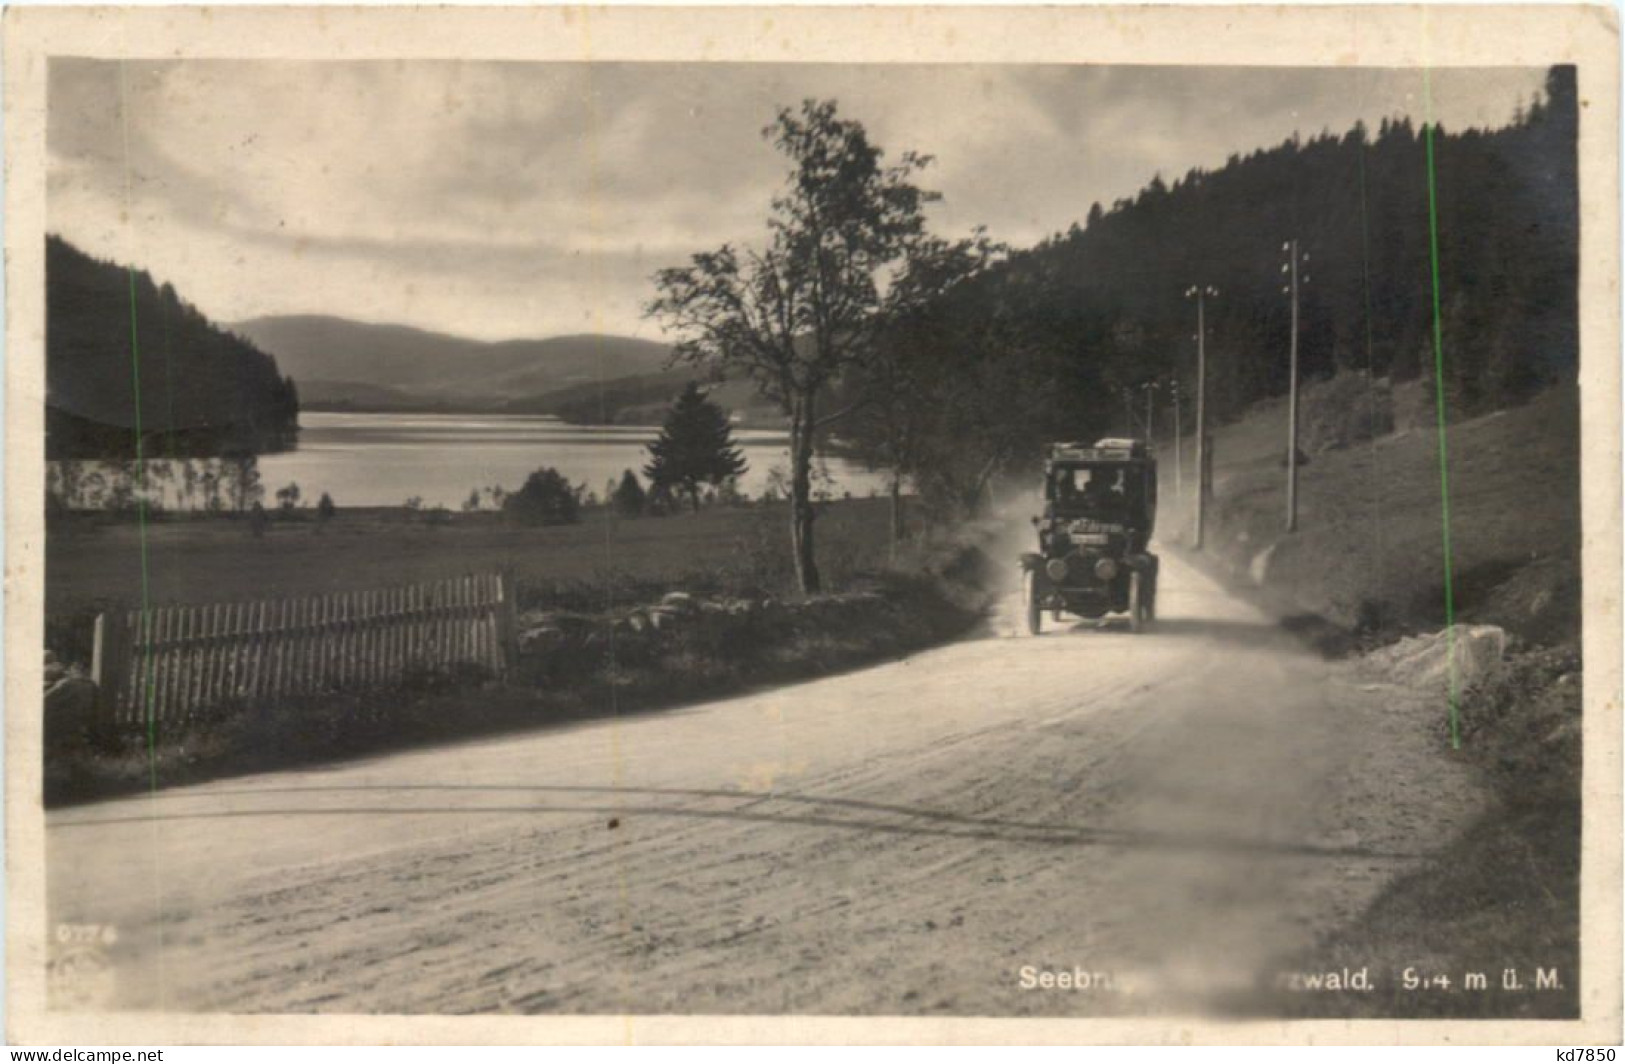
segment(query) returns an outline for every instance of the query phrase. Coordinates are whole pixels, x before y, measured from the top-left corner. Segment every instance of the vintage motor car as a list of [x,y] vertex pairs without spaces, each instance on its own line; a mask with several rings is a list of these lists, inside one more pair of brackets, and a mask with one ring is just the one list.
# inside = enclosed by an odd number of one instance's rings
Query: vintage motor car
[[1048,446],[1045,464],[1043,513],[1033,518],[1040,550],[1022,555],[1024,608],[1028,632],[1040,634],[1042,611],[1049,610],[1058,622],[1063,612],[1095,620],[1112,613],[1127,614],[1131,631],[1143,631],[1155,620],[1158,558],[1147,550],[1153,533],[1157,493],[1155,457],[1143,442],[1127,439],[1102,439],[1093,444],[1055,443]]

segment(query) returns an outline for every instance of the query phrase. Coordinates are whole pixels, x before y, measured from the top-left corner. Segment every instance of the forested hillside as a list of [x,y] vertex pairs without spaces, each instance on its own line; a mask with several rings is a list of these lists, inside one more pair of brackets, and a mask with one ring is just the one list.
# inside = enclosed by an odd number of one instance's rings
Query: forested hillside
[[59,237],[47,237],[47,458],[52,459],[119,459],[136,455],[138,426],[142,440],[141,453],[151,458],[263,453],[292,447],[298,430],[298,396],[293,382],[280,374],[275,359],[213,323],[166,284],[160,286],[146,273],[89,257]]
[[[1040,440],[1095,435],[1127,428],[1124,390],[1147,380],[1179,380],[1187,398],[1195,394],[1196,305],[1184,295],[1192,285],[1214,286],[1220,294],[1207,302],[1209,411],[1219,421],[1287,388],[1290,302],[1282,290],[1283,243],[1294,238],[1307,258],[1302,296],[1301,367],[1312,379],[1348,369],[1396,379],[1434,378],[1432,240],[1436,232],[1443,371],[1448,413],[1457,418],[1521,402],[1555,381],[1574,377],[1577,364],[1577,111],[1573,68],[1553,68],[1544,93],[1503,130],[1420,130],[1404,119],[1285,143],[1232,158],[1216,172],[1192,171],[1168,184],[1158,175],[1134,198],[1080,210],[1086,221],[1030,249],[1014,251],[920,312],[892,325],[884,375],[846,382],[858,395],[890,385],[896,395],[838,429],[883,465],[900,465],[926,487],[935,481],[951,492],[974,492],[992,470],[1034,462]],[[1435,184],[1436,210],[1430,218],[1429,175]],[[897,440],[900,421],[907,422],[910,439]]]

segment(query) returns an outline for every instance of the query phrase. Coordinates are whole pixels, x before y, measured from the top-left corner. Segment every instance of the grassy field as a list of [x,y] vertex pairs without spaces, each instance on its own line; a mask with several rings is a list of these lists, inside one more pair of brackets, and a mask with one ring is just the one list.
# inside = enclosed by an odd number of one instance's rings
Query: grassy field
[[[1285,407],[1276,402],[1217,432],[1207,548],[1241,574],[1258,564],[1269,587],[1340,626],[1382,638],[1419,628],[1438,627],[1445,621],[1444,511],[1437,433],[1417,428],[1312,456],[1300,472],[1299,532],[1285,534]],[[1578,391],[1571,387],[1550,391],[1530,404],[1448,427],[1449,532],[1454,566],[1454,600],[1458,618],[1497,623],[1529,639],[1550,643],[1574,637],[1578,620],[1579,468]],[[1188,527],[1173,503],[1161,518],[1164,537]],[[1164,496],[1171,502],[1172,475],[1163,476]],[[1525,587],[1507,579],[1526,569]]]
[[[138,604],[145,588],[150,604],[233,602],[285,595],[385,587],[440,577],[512,567],[518,577],[522,607],[542,604],[584,610],[611,608],[679,587],[693,592],[780,595],[792,591],[786,505],[716,507],[660,518],[617,519],[603,510],[589,511],[577,525],[526,528],[507,523],[496,513],[459,514],[439,526],[399,509],[342,510],[324,527],[311,520],[273,523],[261,540],[252,537],[246,520],[168,518],[145,526],[86,517],[47,536],[46,603],[49,641],[58,652],[83,659],[90,617],[115,603]],[[837,590],[856,575],[886,567],[889,502],[863,499],[827,503],[817,525],[820,563],[830,588]]]

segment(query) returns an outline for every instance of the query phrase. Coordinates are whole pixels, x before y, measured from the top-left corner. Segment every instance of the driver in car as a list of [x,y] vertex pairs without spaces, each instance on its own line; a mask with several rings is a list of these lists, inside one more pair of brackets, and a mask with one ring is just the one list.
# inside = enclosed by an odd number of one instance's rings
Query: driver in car
[[1055,501],[1062,512],[1072,512],[1078,507],[1079,494],[1073,475],[1069,470],[1056,478],[1056,486]]
[[1083,500],[1088,514],[1096,520],[1106,522],[1121,521],[1123,497],[1116,484],[1117,476],[1115,471],[1098,469],[1093,471],[1083,491]]

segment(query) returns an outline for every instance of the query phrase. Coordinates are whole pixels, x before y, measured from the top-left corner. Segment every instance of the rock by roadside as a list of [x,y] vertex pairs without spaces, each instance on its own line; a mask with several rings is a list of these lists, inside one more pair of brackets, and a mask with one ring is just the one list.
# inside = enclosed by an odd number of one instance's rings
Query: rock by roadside
[[1403,639],[1365,655],[1366,664],[1395,681],[1421,691],[1445,690],[1453,683],[1458,690],[1488,681],[1498,672],[1508,648],[1508,634],[1498,626],[1458,624],[1440,631]]
[[659,602],[625,607],[595,617],[567,611],[538,609],[522,612],[518,618],[518,642],[522,654],[543,654],[559,652],[573,646],[586,647],[606,641],[613,636],[637,636],[647,633],[669,631],[678,627],[705,623],[708,619],[721,617],[744,618],[784,607],[795,613],[812,607],[817,603],[782,604],[771,598],[734,598],[702,599],[684,591],[673,591],[663,596]]
[[[1580,655],[1574,643],[1550,647],[1525,645],[1493,625],[1458,625],[1453,628],[1405,639],[1369,653],[1361,660],[1364,673],[1436,700],[1448,697],[1453,683],[1457,706],[1457,733],[1463,748],[1502,785],[1515,789],[1576,789],[1579,774],[1583,678]],[[1446,724],[1441,721],[1438,738],[1443,742],[1450,740]]]

